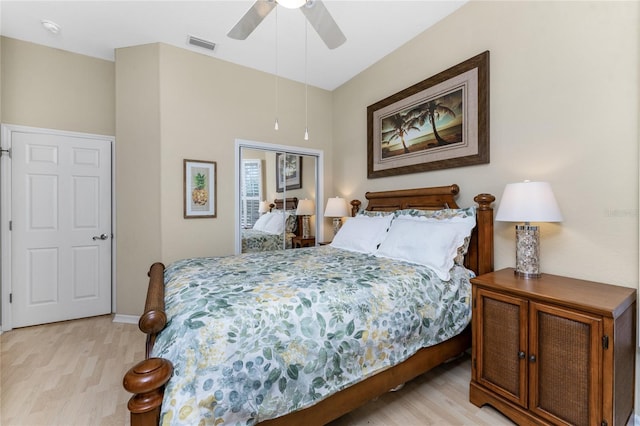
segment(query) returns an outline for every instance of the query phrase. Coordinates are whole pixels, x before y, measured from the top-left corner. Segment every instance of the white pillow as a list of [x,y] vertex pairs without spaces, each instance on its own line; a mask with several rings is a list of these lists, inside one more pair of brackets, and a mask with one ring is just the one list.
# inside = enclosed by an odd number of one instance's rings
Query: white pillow
[[271,212],[267,212],[259,217],[255,223],[254,224],[252,228],[260,231],[264,231],[264,229],[267,223],[273,218],[273,214]]
[[468,221],[441,221],[419,220],[415,218],[406,218],[398,217],[393,222],[386,238],[375,253],[376,256],[391,258],[424,265],[432,269],[440,279],[446,281],[450,279],[450,271],[454,264],[454,258],[456,257],[458,248],[464,243],[465,238],[469,236],[475,224]]
[[330,245],[334,247],[363,253],[370,254],[374,253],[385,238],[393,217],[394,216],[379,216],[375,217],[363,216],[358,216],[347,219],[334,238]]
[[276,213],[272,213],[272,218],[268,221],[263,230],[265,232],[273,234],[283,234],[285,227],[285,212],[278,212]]

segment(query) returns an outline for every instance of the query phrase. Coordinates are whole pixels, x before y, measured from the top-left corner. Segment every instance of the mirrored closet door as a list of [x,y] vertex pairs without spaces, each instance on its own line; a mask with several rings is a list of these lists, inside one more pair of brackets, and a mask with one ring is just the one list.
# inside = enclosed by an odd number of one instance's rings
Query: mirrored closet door
[[322,152],[302,148],[278,146],[254,142],[237,141],[237,188],[236,192],[237,208],[236,253],[243,253],[288,249],[316,245],[315,235],[320,235],[316,218],[319,210],[317,199],[321,188],[319,176]]

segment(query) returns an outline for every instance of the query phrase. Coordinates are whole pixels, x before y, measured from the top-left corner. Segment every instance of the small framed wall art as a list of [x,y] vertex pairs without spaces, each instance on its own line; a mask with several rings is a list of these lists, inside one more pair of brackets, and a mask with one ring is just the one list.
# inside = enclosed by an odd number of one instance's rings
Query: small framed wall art
[[184,180],[184,195],[183,206],[184,218],[215,218],[217,205],[216,200],[216,162],[207,161],[189,160],[185,159],[183,162],[184,172],[183,176]]
[[276,153],[276,192],[279,193],[285,190],[301,189],[302,185],[302,157],[294,154]]

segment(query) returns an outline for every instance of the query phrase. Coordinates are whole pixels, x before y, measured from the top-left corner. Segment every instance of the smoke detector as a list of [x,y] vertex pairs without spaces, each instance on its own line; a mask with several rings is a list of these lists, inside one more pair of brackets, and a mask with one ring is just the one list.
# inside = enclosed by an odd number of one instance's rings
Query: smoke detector
[[42,25],[46,30],[55,35],[59,33],[61,29],[60,25],[52,21],[43,19],[41,22]]

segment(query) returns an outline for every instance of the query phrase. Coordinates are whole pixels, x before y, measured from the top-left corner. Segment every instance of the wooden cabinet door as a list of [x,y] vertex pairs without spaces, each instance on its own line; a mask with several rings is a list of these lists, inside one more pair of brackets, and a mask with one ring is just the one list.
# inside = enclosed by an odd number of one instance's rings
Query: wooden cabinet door
[[600,317],[530,301],[529,367],[530,401],[529,408],[531,412],[556,424],[564,424],[577,426],[599,424],[602,418],[600,377],[602,361],[602,322]]
[[527,407],[527,310],[528,302],[523,299],[509,296],[482,289],[477,289],[475,297],[476,303],[474,315],[475,323],[474,329],[476,348],[475,354],[477,382],[494,392],[523,407]]

